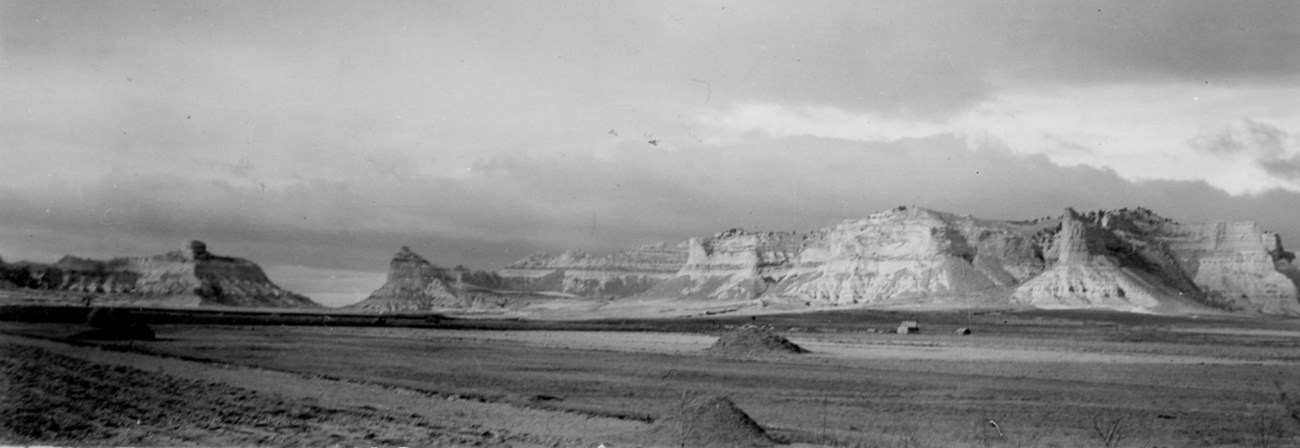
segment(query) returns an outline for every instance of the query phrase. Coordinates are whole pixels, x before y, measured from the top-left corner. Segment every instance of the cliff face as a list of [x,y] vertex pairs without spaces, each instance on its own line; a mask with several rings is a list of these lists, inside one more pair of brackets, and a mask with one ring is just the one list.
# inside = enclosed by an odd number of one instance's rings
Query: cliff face
[[11,283],[19,287],[77,292],[120,300],[138,299],[143,303],[165,303],[173,305],[271,307],[313,307],[320,306],[307,298],[281,288],[272,282],[258,265],[248,260],[211,254],[203,242],[191,241],[180,251],[149,257],[121,258],[103,261],[66,256],[52,265],[29,263],[8,266],[6,275]]
[[346,307],[359,310],[381,312],[424,311],[447,306],[458,301],[459,297],[446,270],[432,264],[404,245],[390,262],[390,267],[385,284],[375,291],[362,301]]
[[1205,296],[1172,263],[1163,246],[1143,239],[1147,232],[1130,231],[1132,222],[1103,216],[1101,228],[1067,208],[1050,254],[1057,257],[1047,270],[1016,289],[1012,298],[1014,303],[1028,304],[1043,308],[1105,308],[1129,311],[1187,312],[1210,310],[1202,304]]
[[530,297],[505,294],[497,290],[502,284],[502,279],[493,273],[469,270],[461,265],[448,270],[433,264],[404,246],[393,256],[385,284],[361,301],[344,308],[370,312],[414,312],[453,309],[501,309],[528,305]]
[[887,304],[922,301],[958,302],[976,300],[985,302],[990,295],[1004,295],[1007,290],[1044,269],[1032,237],[1038,225],[1016,225],[979,220],[917,208],[898,208],[862,219],[847,221],[834,228],[814,233],[799,256],[794,276],[779,289],[784,295],[808,297],[813,304],[845,305],[852,304]]
[[776,232],[752,233],[739,229],[732,229],[707,239],[693,238],[688,241],[687,256],[684,264],[676,274],[646,291],[645,295],[728,301],[754,298],[763,294],[788,273],[790,260],[797,255],[802,240],[797,234]]
[[806,306],[876,305],[931,300],[967,299],[1005,293],[1020,282],[1042,271],[1043,265],[1034,237],[1041,224],[1017,225],[984,221],[916,208],[901,207],[808,234],[725,232],[703,240],[692,240],[689,260],[675,279],[647,295],[693,297],[726,300],[762,298],[772,303],[801,303]]
[[515,262],[496,272],[498,288],[527,292],[554,292],[589,297],[624,297],[646,291],[656,284],[675,275],[686,259],[686,250],[683,245],[671,246],[663,243],[642,246],[606,256],[598,256],[576,251],[567,251],[557,255],[538,253]]
[[1043,308],[1100,308],[1130,311],[1181,313],[1215,309],[1300,315],[1296,285],[1300,275],[1292,253],[1283,250],[1276,236],[1262,232],[1252,223],[1179,224],[1142,209],[1079,214],[1070,209],[1061,217],[1022,222],[983,220],[917,208],[901,207],[805,235],[728,231],[707,239],[691,239],[688,259],[677,275],[642,293],[639,297],[752,302],[787,307],[900,305],[991,306],[1027,305]]
[[1199,224],[1170,225],[1162,238],[1186,275],[1202,288],[1211,301],[1231,309],[1268,313],[1300,314],[1300,305],[1297,301],[1297,283],[1292,264],[1294,256],[1282,248],[1279,238],[1274,234],[1263,232],[1254,223],[1246,222],[1229,223],[1215,222]]

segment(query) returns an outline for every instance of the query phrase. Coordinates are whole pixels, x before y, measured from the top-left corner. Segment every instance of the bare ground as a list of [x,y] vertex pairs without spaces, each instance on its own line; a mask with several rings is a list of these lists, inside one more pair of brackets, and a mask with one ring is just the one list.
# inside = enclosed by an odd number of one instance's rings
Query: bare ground
[[113,446],[581,446],[585,435],[634,431],[646,426],[639,422],[597,418],[566,413],[524,409],[454,396],[434,396],[407,390],[224,365],[215,365],[0,335],[0,444],[43,444]]
[[[1101,429],[1122,428],[1120,446],[1298,446],[1298,427],[1280,393],[1300,391],[1300,374],[1292,323],[1274,322],[1264,331],[1197,331],[1197,325],[1137,331],[1075,325],[1067,320],[1019,333],[1014,328],[995,335],[954,336],[944,332],[908,336],[847,331],[792,331],[785,334],[812,354],[768,360],[715,359],[701,354],[717,338],[697,333],[566,331],[495,331],[397,328],[157,325],[159,342],[101,343],[89,348],[26,338],[9,339],[95,364],[136,366],[152,373],[227,385],[339,412],[333,427],[346,443],[366,444],[369,433],[414,445],[452,445],[675,446],[675,441],[641,437],[650,420],[662,421],[675,415],[685,395],[698,391],[716,392],[731,399],[779,441],[838,446],[929,447],[1040,446],[1075,447],[1104,446]],[[407,421],[396,417],[378,432],[368,426],[390,414],[439,422],[446,438],[402,439]],[[74,324],[15,324],[4,331],[54,339],[76,332]],[[185,443],[227,445],[220,428],[197,431],[195,441],[144,438],[138,445]],[[249,437],[230,443],[290,445],[288,440]],[[171,427],[152,427],[153,437],[170,437]],[[248,409],[277,409],[275,402],[253,402]],[[453,439],[482,431],[491,431],[491,438]]]

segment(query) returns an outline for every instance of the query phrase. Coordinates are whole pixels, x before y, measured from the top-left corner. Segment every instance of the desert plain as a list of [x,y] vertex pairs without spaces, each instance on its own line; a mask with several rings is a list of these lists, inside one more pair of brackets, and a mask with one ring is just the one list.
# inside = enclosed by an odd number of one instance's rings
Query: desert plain
[[[156,341],[68,340],[86,328],[75,307],[6,307],[0,337],[5,381],[0,416],[5,444],[144,446],[719,446],[751,443],[747,430],[725,418],[673,420],[692,399],[705,393],[726,398],[755,421],[771,445],[878,447],[1087,447],[1294,446],[1300,442],[1300,350],[1300,326],[1292,319],[1225,315],[1163,316],[1101,311],[995,310],[933,311],[846,310],[795,314],[549,321],[411,314],[383,317],[314,311],[282,312],[136,309],[133,316],[156,331]],[[805,349],[807,353],[718,354],[708,350],[720,336],[744,328],[766,328]],[[893,330],[903,320],[918,321],[921,332],[901,335]]]

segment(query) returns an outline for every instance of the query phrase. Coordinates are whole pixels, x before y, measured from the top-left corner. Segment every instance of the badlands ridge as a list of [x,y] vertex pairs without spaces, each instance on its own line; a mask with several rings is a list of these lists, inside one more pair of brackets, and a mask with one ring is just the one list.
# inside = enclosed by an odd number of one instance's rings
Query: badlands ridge
[[284,308],[320,307],[308,298],[281,288],[271,281],[258,265],[248,260],[211,254],[203,242],[191,240],[181,250],[148,257],[117,258],[103,261],[66,256],[53,264],[0,262],[0,289],[20,288],[71,293],[93,300],[97,304],[115,303],[120,304],[187,307],[200,306],[218,306]]
[[[1062,216],[1023,221],[986,220],[912,207],[900,207],[809,233],[753,232],[735,229],[676,245],[658,243],[599,257],[571,250],[558,255],[538,253],[493,272],[439,267],[404,246],[393,258],[386,283],[349,310],[377,312],[533,312],[635,314],[632,310],[694,309],[791,311],[836,308],[886,307],[920,309],[991,308],[1103,309],[1168,314],[1227,312],[1300,315],[1300,269],[1275,235],[1249,222],[1178,223],[1141,208],[1081,213],[1067,208]],[[282,307],[315,305],[311,301],[273,285],[256,265],[245,260],[213,256],[199,242],[185,251],[154,257],[99,262],[66,257],[53,265],[1,264],[8,286],[127,294],[204,305]]]
[[693,238],[681,246],[651,245],[600,257],[570,251],[560,255],[536,254],[493,273],[438,269],[405,248],[394,258],[388,283],[353,308],[383,311],[504,308],[523,309],[544,307],[543,296],[585,298],[613,311],[636,303],[667,308],[712,302],[729,310],[750,309],[790,310],[865,307],[929,308],[933,309],[1026,307],[1068,309],[1100,309],[1171,314],[1229,311],[1300,316],[1297,288],[1300,276],[1292,253],[1284,250],[1278,237],[1249,222],[1182,224],[1143,209],[1078,213],[1068,208],[1061,217],[1022,221],[985,220],[913,207],[900,207],[809,233],[726,231],[709,238]]

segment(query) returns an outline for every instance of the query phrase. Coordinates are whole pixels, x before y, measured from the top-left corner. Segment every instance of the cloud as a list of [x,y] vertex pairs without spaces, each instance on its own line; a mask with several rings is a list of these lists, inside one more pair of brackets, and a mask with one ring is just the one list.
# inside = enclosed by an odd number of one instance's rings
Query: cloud
[[1295,155],[1287,158],[1281,158],[1262,160],[1259,162],[1261,167],[1270,174],[1276,177],[1290,181],[1294,183],[1300,183],[1300,155]]
[[1267,123],[1247,119],[1227,126],[1218,132],[1198,136],[1189,142],[1190,146],[1200,151],[1227,159],[1242,159],[1251,161],[1261,170],[1272,178],[1287,182],[1291,185],[1300,185],[1300,136]]
[[1287,132],[1275,126],[1250,119],[1245,119],[1228,127],[1222,131],[1216,134],[1198,136],[1189,142],[1190,146],[1201,151],[1219,155],[1246,154],[1259,157],[1270,158],[1278,157],[1288,152],[1287,147],[1292,146],[1295,138]]
[[[1286,99],[1300,94],[1295,87],[1222,88],[1193,84],[1126,84],[1057,88],[998,93],[960,113],[933,120],[905,119],[869,112],[856,112],[829,107],[794,107],[771,103],[747,104],[700,117],[706,142],[721,143],[772,137],[809,136],[869,142],[880,142],[944,134],[962,135],[973,148],[993,141],[1019,154],[1044,154],[1057,165],[1082,165],[1110,169],[1129,180],[1202,180],[1233,194],[1259,193],[1275,187],[1300,191],[1300,185],[1284,177],[1272,176],[1252,159],[1228,155],[1247,152],[1260,156],[1276,157],[1294,147],[1294,129],[1300,130],[1300,109]],[[1228,125],[1229,131],[1205,132]]]

